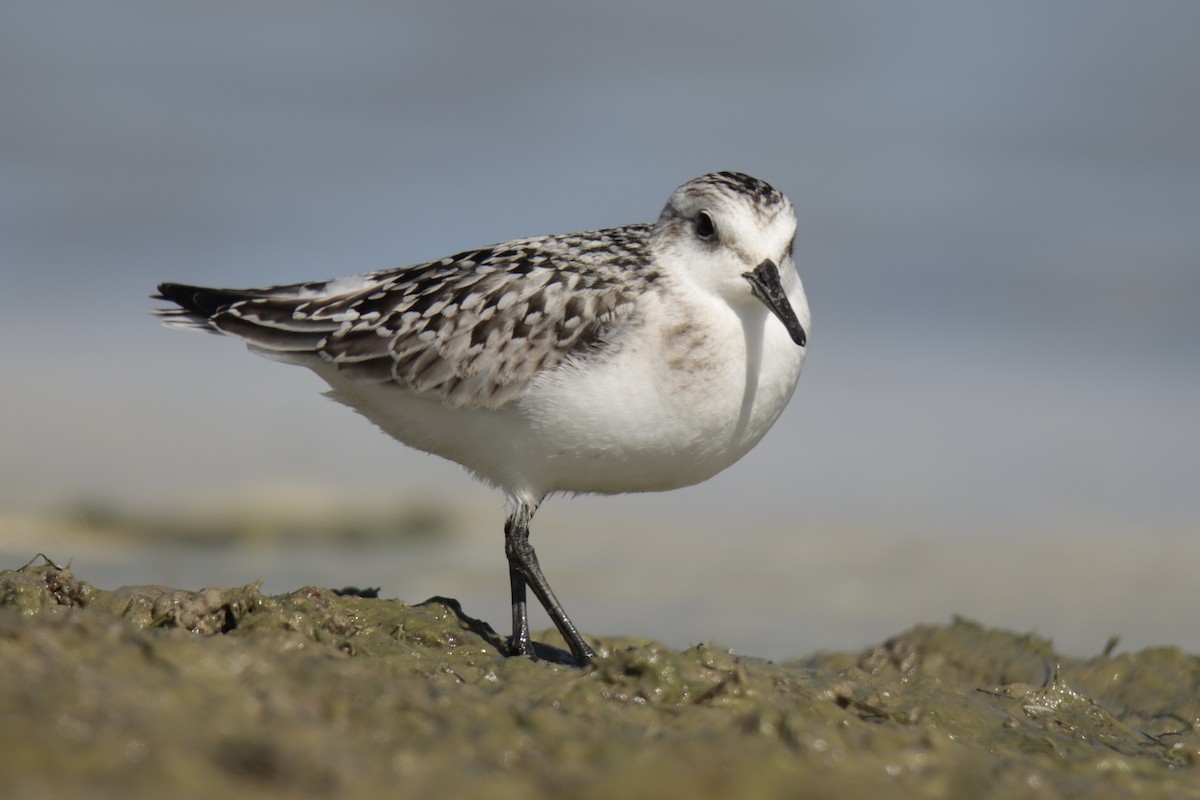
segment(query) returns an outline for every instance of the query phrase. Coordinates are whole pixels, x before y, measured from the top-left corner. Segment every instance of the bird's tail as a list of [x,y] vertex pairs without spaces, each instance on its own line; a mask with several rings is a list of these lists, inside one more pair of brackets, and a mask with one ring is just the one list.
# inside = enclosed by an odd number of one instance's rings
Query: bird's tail
[[213,324],[213,317],[235,303],[264,296],[256,290],[238,290],[218,289],[166,282],[158,285],[158,292],[150,298],[175,303],[177,308],[156,309],[152,312],[168,327],[183,329],[200,330],[213,333],[222,332]]
[[229,335],[242,340],[254,351],[265,356],[290,363],[307,363],[327,336],[339,330],[345,318],[343,314],[313,312],[312,307],[329,301],[329,290],[361,289],[365,279],[357,275],[353,278],[250,289],[223,289],[162,282],[153,298],[175,303],[177,307],[153,311],[167,326]]

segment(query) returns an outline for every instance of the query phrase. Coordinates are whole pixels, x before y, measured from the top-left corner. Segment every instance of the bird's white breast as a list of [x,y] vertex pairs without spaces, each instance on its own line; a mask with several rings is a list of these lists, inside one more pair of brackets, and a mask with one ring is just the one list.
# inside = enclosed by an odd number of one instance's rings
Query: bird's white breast
[[[400,441],[458,462],[492,484],[535,498],[552,492],[613,493],[665,490],[701,482],[737,461],[763,437],[791,398],[803,364],[805,349],[794,344],[780,322],[758,303],[739,310],[712,296],[646,294],[636,323],[617,337],[616,346],[602,355],[570,360],[537,377],[521,398],[499,409],[449,408],[432,399],[413,396],[392,386],[348,383],[336,371],[313,366],[333,386],[330,396],[354,407]],[[809,325],[808,305],[793,272],[788,293],[805,326]]]
[[789,401],[803,365],[804,349],[794,345],[779,321],[759,306],[739,312],[714,297],[690,297],[686,303],[652,294],[644,301],[640,325],[628,332],[610,358],[572,362],[540,378],[519,404],[530,425],[526,444],[535,452],[528,462],[539,474],[531,477],[546,491],[617,493],[677,488],[705,480],[738,460],[762,438]]

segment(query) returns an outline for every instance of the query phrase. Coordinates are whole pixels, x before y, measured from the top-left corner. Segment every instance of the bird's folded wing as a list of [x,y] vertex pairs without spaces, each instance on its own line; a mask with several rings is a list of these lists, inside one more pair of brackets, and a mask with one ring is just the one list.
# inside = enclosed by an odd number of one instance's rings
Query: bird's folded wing
[[214,311],[208,321],[219,331],[239,337],[255,350],[287,361],[316,357],[336,368],[346,379],[391,384],[457,407],[499,407],[520,395],[537,373],[556,368],[563,360],[601,351],[611,340],[612,326],[633,316],[636,296],[654,276],[647,273],[630,275],[628,263],[585,263],[567,258],[568,249],[549,236],[472,251],[431,263],[333,281],[230,294],[235,301]]

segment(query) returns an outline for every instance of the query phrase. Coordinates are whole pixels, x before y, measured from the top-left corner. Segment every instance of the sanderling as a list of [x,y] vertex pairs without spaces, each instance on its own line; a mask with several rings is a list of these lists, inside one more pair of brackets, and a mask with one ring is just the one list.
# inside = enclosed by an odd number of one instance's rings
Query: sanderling
[[776,421],[794,391],[804,360],[811,315],[792,259],[797,216],[789,199],[766,183],[741,173],[719,171],[685,183],[670,196],[656,223],[509,241],[426,263],[329,280],[253,289],[218,289],[163,282],[156,297],[180,307],[156,312],[171,326],[206,330],[236,336],[261,355],[310,368],[331,385],[328,395],[353,408],[403,443],[456,462],[506,493],[505,551],[509,566],[513,623],[509,653],[532,655],[525,587],[531,588],[581,665],[595,656],[552,592],[529,542],[529,521],[543,500],[553,493],[619,493],[666,490],[699,483],[729,466],[750,450]]

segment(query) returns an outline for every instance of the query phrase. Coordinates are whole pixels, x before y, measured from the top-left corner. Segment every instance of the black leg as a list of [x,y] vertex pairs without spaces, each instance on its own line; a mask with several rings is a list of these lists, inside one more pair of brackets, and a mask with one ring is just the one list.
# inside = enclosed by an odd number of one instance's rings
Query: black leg
[[508,642],[508,651],[510,655],[534,655],[530,634],[527,613],[526,581],[514,560],[514,541],[528,539],[528,526],[532,513],[531,508],[521,503],[505,522],[505,551],[508,558],[512,607],[513,632]]
[[526,585],[533,591],[568,645],[577,662],[582,666],[595,657],[594,651],[583,639],[555,596],[539,566],[535,551],[529,543],[529,522],[534,510],[527,504],[521,503],[508,519],[505,526],[505,550],[509,563],[513,616],[513,634],[509,641],[509,651],[513,654],[532,654],[527,616]]
[[[529,629],[527,614],[526,587],[525,579],[517,568],[510,562],[509,571],[512,601],[513,633],[508,642],[508,651],[510,655],[534,655]],[[506,525],[506,543],[508,538],[508,525]]]

